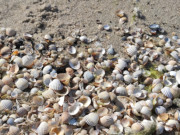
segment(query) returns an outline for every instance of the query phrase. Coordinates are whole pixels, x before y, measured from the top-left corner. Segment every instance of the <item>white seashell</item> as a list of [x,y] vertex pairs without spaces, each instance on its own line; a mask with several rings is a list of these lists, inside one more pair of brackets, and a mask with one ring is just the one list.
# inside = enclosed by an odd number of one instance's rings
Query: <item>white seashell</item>
[[38,128],[37,127],[37,131],[38,135],[45,135],[49,133],[49,126],[47,122],[41,122]]
[[152,90],[152,92],[159,93],[163,87],[164,86],[160,83],[156,84]]
[[142,75],[142,71],[140,70],[138,70],[133,73],[133,78],[138,78]]
[[108,92],[106,91],[105,91],[98,93],[99,100],[100,99],[101,99],[105,101],[108,101],[110,97]]
[[61,83],[58,79],[55,79],[49,83],[49,88],[56,91],[59,91],[63,89],[63,85]]
[[149,117],[151,116],[151,109],[150,111],[149,107],[145,106],[143,106],[140,112],[142,114]]
[[43,84],[48,87],[50,83],[52,80],[51,75],[47,74],[43,76]]
[[109,115],[105,116],[104,116],[100,118],[100,121],[101,125],[106,126],[104,127],[108,127],[114,123],[114,121],[112,117],[113,116],[107,116]]
[[170,54],[174,59],[179,60],[178,52],[176,51],[171,52]]
[[90,82],[94,79],[94,78],[93,74],[89,71],[86,71],[83,76],[85,81]]
[[151,111],[153,108],[153,102],[150,100],[146,100],[146,101],[147,108],[148,106]]
[[16,123],[22,123],[25,119],[21,117],[17,118],[13,121]]
[[72,105],[73,106],[68,107],[68,111],[70,115],[74,115],[78,114],[83,105],[82,103],[78,102],[77,102]]
[[11,110],[13,105],[13,102],[10,100],[1,100],[0,105],[0,110],[7,110],[5,109],[10,110]]
[[85,43],[89,42],[88,41],[88,38],[85,36],[81,36],[80,38],[80,42],[81,41]]
[[132,83],[133,79],[131,75],[124,75],[124,81],[128,84]]
[[28,40],[32,39],[33,36],[32,35],[28,33],[24,33],[23,36],[24,38]]
[[52,70],[52,66],[50,65],[48,65],[44,67],[43,70],[43,74],[46,75],[44,74],[49,74]]
[[26,67],[32,67],[34,63],[34,57],[30,55],[26,55],[22,57],[22,65]]
[[173,98],[173,96],[169,87],[163,87],[165,88],[161,89],[161,91],[165,96],[169,98]]
[[98,69],[94,72],[95,76],[104,77],[105,73],[106,72],[102,69]]
[[109,110],[105,107],[102,107],[98,109],[97,112],[100,117],[108,114]]
[[14,126],[10,126],[9,129],[9,131],[7,135],[15,135],[19,134],[20,130],[18,127]]
[[180,83],[180,69],[178,72],[177,70],[176,76],[176,80],[179,85]]
[[90,113],[84,117],[86,123],[90,126],[96,126],[99,120],[99,115],[97,113],[91,112],[93,113]]
[[155,108],[156,115],[157,114],[167,113],[166,112],[166,108],[163,107],[163,106],[159,106]]
[[135,122],[137,123],[133,123],[131,127],[132,131],[137,132],[141,131],[142,129],[143,131],[143,125],[141,123]]
[[76,54],[76,48],[73,46],[69,46],[67,49],[67,51],[71,54]]
[[55,97],[55,94],[53,90],[49,89],[47,90],[45,90],[42,94],[43,97],[46,98],[46,99]]
[[164,128],[163,124],[159,123],[157,123],[156,128],[156,134],[158,134],[158,135],[163,133],[164,129]]
[[12,86],[13,82],[13,80],[9,75],[5,75],[2,79],[2,81],[5,85]]
[[127,63],[123,60],[122,59],[118,59],[118,64],[116,64],[116,68],[119,70],[123,70],[126,66],[127,68]]
[[163,72],[165,70],[165,66],[163,65],[159,65],[158,67],[158,71],[161,72]]
[[117,87],[115,91],[116,91],[116,93],[122,96],[127,96],[128,95],[126,89],[127,88],[120,86],[122,87]]
[[103,29],[104,27],[104,30],[110,31],[109,30],[112,28],[108,25],[104,25]]
[[133,107],[133,109],[136,109],[136,111],[140,112],[143,106],[142,106],[141,102],[139,102],[135,103],[135,105]]
[[23,78],[19,78],[15,83],[16,87],[21,90],[24,90],[29,87],[27,86],[29,85],[27,80]]
[[133,56],[137,54],[137,50],[136,46],[132,45],[128,47],[126,51],[127,51],[128,55]]
[[48,34],[47,33],[44,37],[44,39],[51,41],[52,41],[52,37]]
[[167,65],[165,66],[166,70],[171,71],[172,71],[174,67],[172,66],[174,65]]
[[85,108],[89,106],[91,103],[91,101],[90,97],[86,96],[81,96],[77,101],[81,103],[82,103]]
[[112,48],[112,44],[109,49],[108,47],[107,54],[113,55],[115,52],[113,46]]
[[74,58],[75,59],[70,59],[69,62],[70,67],[76,70],[80,69],[80,61],[79,63],[78,59]]
[[6,63],[8,62],[6,60],[1,58],[0,61],[0,66],[1,66]]
[[39,71],[36,69],[31,69],[31,76],[34,78],[38,78],[39,76]]
[[166,122],[166,126],[173,128],[176,128],[178,131],[180,128],[180,126],[178,121],[177,120],[173,120],[171,119]]

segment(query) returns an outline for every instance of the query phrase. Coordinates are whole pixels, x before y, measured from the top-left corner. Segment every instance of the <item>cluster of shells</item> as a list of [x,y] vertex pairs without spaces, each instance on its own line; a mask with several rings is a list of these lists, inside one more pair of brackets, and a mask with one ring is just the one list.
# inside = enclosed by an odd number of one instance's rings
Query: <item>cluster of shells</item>
[[[180,112],[177,106],[173,104],[173,100],[180,97],[180,73],[179,69],[180,51],[178,47],[179,41],[178,37],[174,33],[172,40],[162,35],[156,38],[152,38],[149,34],[138,28],[132,31],[126,30],[126,38],[121,49],[125,49],[127,53],[128,57],[124,58],[119,56],[115,51],[112,45],[107,48],[103,48],[101,42],[93,40],[83,35],[79,36],[79,33],[74,33],[69,37],[64,40],[65,48],[55,43],[50,35],[45,35],[43,39],[39,43],[35,43],[32,35],[24,33],[23,37],[18,37],[13,29],[9,28],[1,28],[0,43],[0,98],[0,132],[7,131],[9,135],[24,134],[37,135],[43,135],[47,134],[54,135],[73,135],[85,135],[90,134],[94,135],[117,134],[134,134],[138,133],[151,132],[158,134],[163,134],[164,132],[179,131]],[[116,13],[122,18],[124,13],[120,11]],[[81,49],[77,47],[81,44]]]

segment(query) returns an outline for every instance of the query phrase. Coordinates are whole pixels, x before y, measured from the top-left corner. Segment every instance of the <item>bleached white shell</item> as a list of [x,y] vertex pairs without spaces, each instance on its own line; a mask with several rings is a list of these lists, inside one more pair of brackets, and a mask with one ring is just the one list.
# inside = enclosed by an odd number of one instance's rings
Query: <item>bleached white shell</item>
[[97,69],[94,73],[95,75],[100,77],[104,77],[105,73],[106,72],[102,69]]
[[45,135],[49,133],[49,126],[47,122],[41,122],[38,128],[37,127],[37,131],[38,135]]
[[34,96],[32,100],[34,104],[39,105],[37,106],[42,106],[44,103],[44,98],[41,96]]
[[26,67],[31,67],[34,63],[34,57],[30,55],[26,55],[22,57],[22,65]]
[[49,88],[56,91],[59,91],[63,89],[63,85],[61,83],[58,79],[55,79],[49,83]]
[[99,120],[99,115],[97,113],[91,112],[93,113],[90,113],[84,117],[86,123],[90,126],[96,126]]
[[23,64],[22,63],[22,58],[18,57],[17,57],[13,60],[15,64],[16,63],[20,68]]
[[85,36],[81,36],[80,39],[81,41],[86,43],[87,41],[88,43],[88,38]]
[[177,128],[175,129],[179,130],[180,126],[178,121],[177,120],[173,120],[171,119],[166,122],[166,126],[168,126],[172,128]]
[[48,99],[49,98],[55,97],[55,94],[53,90],[49,89],[45,91],[42,93],[42,95],[43,97]]
[[124,81],[129,84],[130,83],[132,83],[133,79],[132,80],[132,76],[127,74],[128,75],[124,75]]
[[89,71],[86,71],[83,76],[86,81],[89,82],[93,80],[94,78],[93,74]]
[[127,63],[123,60],[122,59],[118,59],[118,64],[116,64],[116,68],[119,70],[123,70],[126,66],[127,68]]
[[70,67],[77,70],[80,69],[80,61],[79,63],[78,59],[74,58],[75,59],[70,59],[69,62]]
[[159,123],[157,123],[156,130],[156,134],[158,134],[158,135],[163,133],[164,129],[164,128],[163,124]]
[[179,59],[178,52],[176,51],[171,52],[170,54],[174,59],[178,60]]
[[131,127],[131,128],[134,132],[138,132],[142,130],[143,130],[143,125],[141,123],[135,122],[137,123],[133,123]]
[[176,76],[176,80],[178,83],[179,85],[180,83],[180,69],[178,72],[177,70]]
[[155,108],[156,115],[157,114],[167,113],[166,112],[166,108],[163,107],[163,106],[159,106]]
[[108,127],[114,123],[113,117],[111,116],[107,116],[109,115],[105,116],[104,116],[100,118],[100,122],[103,126]]
[[137,54],[137,50],[136,46],[134,46],[132,45],[128,47],[127,50],[128,55],[133,56]]
[[52,37],[48,34],[47,33],[44,37],[44,39],[51,41],[52,41]]
[[70,115],[74,115],[78,114],[80,110],[83,105],[82,103],[78,102],[77,102],[72,105],[73,106],[68,107],[68,111]]
[[13,106],[13,102],[10,100],[1,100],[0,105],[0,110],[7,110],[5,109],[11,110],[12,106]]
[[48,87],[50,83],[52,80],[51,75],[47,74],[43,76],[43,84]]
[[150,117],[151,115],[151,111],[148,107],[144,106],[143,106],[140,112],[146,116]]
[[23,78],[19,78],[15,83],[15,84],[18,89],[23,90],[27,88],[28,88],[28,81],[27,80]]
[[52,66],[50,65],[48,65],[44,67],[43,70],[43,74],[46,75],[44,74],[49,74],[52,70]]
[[173,96],[169,87],[163,87],[165,88],[161,89],[161,91],[165,96],[169,98],[173,98]]
[[82,103],[84,107],[88,107],[91,103],[91,101],[90,97],[86,96],[81,96],[78,100],[78,102]]
[[18,127],[14,126],[10,126],[9,129],[8,135],[15,135],[19,134],[20,130]]
[[71,54],[76,54],[76,48],[73,46],[69,46],[67,49],[67,51]]
[[117,87],[115,91],[117,91],[115,92],[122,96],[127,96],[127,93],[126,88],[121,86],[122,87]]
[[163,87],[164,86],[160,83],[157,84],[157,86],[156,84],[152,90],[152,92],[159,93]]
[[8,62],[6,60],[1,58],[0,61],[0,66],[1,66],[6,63]]

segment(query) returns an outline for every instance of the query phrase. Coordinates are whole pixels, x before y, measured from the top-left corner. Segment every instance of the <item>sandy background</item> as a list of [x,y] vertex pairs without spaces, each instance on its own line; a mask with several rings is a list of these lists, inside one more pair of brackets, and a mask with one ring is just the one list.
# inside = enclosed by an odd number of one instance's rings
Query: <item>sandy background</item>
[[[86,35],[91,38],[98,36],[100,41],[102,41],[104,46],[111,44],[115,47],[118,52],[124,52],[121,48],[121,36],[120,38],[122,28],[131,26],[132,28],[137,26],[143,28],[148,28],[148,25],[155,23],[159,24],[170,36],[172,32],[176,32],[179,36],[180,20],[180,0],[140,0],[137,2],[135,2],[139,0],[0,0],[0,27],[9,27],[13,28],[18,31],[18,34],[21,35],[26,32],[33,34],[36,39],[40,40],[46,34],[52,34],[57,41],[61,40],[71,34],[74,30],[80,29],[82,35]],[[114,14],[118,10],[123,10],[127,15],[128,19],[128,23],[124,25],[119,25],[119,18]],[[134,7],[138,7],[145,19],[136,19],[136,26],[132,20],[133,12]],[[99,23],[102,23],[102,25],[109,24],[112,28],[113,32],[101,31],[97,29]],[[115,32],[114,27],[120,28],[120,30]]]

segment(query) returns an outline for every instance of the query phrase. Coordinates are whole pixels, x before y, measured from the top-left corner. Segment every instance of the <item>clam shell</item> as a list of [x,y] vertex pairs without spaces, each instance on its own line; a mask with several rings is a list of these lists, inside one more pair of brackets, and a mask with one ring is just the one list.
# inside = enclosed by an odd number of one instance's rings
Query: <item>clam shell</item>
[[129,84],[132,83],[133,79],[132,76],[127,74],[128,75],[124,75],[124,81]]
[[38,128],[37,127],[37,131],[38,135],[45,135],[49,133],[49,126],[47,122],[41,122]]
[[173,96],[169,87],[163,87],[165,88],[161,89],[161,91],[165,96],[169,98],[173,98]]
[[63,89],[63,85],[61,83],[58,79],[55,79],[49,83],[49,88],[56,91],[59,91]]
[[176,120],[169,120],[166,122],[166,126],[173,128],[176,128],[178,131],[180,128],[180,126],[178,121]]
[[34,63],[34,57],[30,55],[26,55],[22,57],[22,65],[29,68],[30,67],[32,67]]
[[163,124],[159,123],[157,123],[156,130],[156,134],[158,134],[158,135],[163,133],[164,129],[164,128]]
[[6,85],[11,86],[13,85],[13,79],[8,75],[7,75],[2,78],[2,82]]
[[90,82],[94,79],[94,76],[90,71],[86,71],[83,76],[85,81]]
[[128,55],[133,56],[137,54],[137,50],[136,46],[131,45],[131,46],[128,47],[126,51],[127,51]]
[[80,111],[81,107],[82,109],[83,104],[79,102],[77,102],[72,105],[73,106],[68,107],[68,111],[70,115],[77,115]]
[[116,64],[116,68],[119,70],[123,70],[126,66],[127,68],[127,63],[123,60],[122,59],[118,59],[118,64]]
[[10,110],[11,110],[13,105],[13,102],[10,100],[1,100],[0,105],[0,110],[7,110],[5,109]]
[[166,112],[166,108],[163,107],[163,106],[159,106],[155,108],[156,115],[157,114],[167,113]]
[[6,63],[8,62],[4,59],[0,59],[0,66],[1,66]]
[[74,58],[75,59],[70,59],[69,62],[70,67],[76,70],[80,69],[80,61],[79,63],[78,59]]
[[100,121],[101,125],[106,126],[104,127],[108,127],[114,123],[114,121],[112,117],[113,116],[107,116],[109,115],[105,116],[104,116],[100,118]]
[[172,51],[170,54],[174,59],[179,60],[178,52],[176,51]]
[[151,116],[151,111],[148,107],[144,106],[143,106],[140,112],[142,114],[149,117]]
[[100,99],[102,99],[104,101],[108,101],[110,97],[108,92],[106,91],[105,91],[98,93],[99,100]]
[[8,46],[4,46],[0,51],[0,54],[3,56],[8,54],[12,51],[11,50]]
[[122,126],[125,127],[130,127],[133,123],[133,119],[129,117],[126,117],[122,119],[121,122]]
[[10,28],[6,28],[6,35],[12,37],[10,36],[15,36],[16,35],[16,31],[14,29]]
[[176,80],[178,83],[179,85],[180,83],[180,69],[178,72],[177,70],[176,76]]
[[153,87],[152,92],[159,93],[163,87],[164,86],[160,83],[157,84]]
[[15,63],[20,67],[23,65],[22,62],[22,58],[18,57],[17,57],[12,61]]
[[57,75],[57,77],[60,81],[62,83],[65,85],[69,85],[71,76],[69,74],[65,73],[61,73]]
[[66,40],[69,45],[73,45],[75,43],[76,39],[72,37],[67,37]]
[[55,94],[53,90],[49,89],[47,90],[45,90],[42,94],[43,97],[46,98],[46,99],[55,97]]
[[15,83],[16,87],[21,90],[24,90],[29,87],[27,86],[29,85],[27,80],[23,78],[19,78]]
[[86,96],[81,96],[77,101],[81,103],[82,103],[85,108],[89,106],[91,103],[91,101],[90,97]]
[[24,107],[20,107],[17,111],[17,115],[21,117],[22,117],[28,113],[28,112]]
[[69,121],[71,117],[68,112],[63,112],[61,116],[61,124],[68,123],[68,121]]
[[159,119],[159,120],[163,121],[167,121],[169,117],[170,116],[166,113],[162,113],[158,115],[157,120]]
[[115,91],[116,91],[116,93],[122,96],[127,96],[128,95],[126,89],[127,88],[120,86],[122,87],[117,87]]
[[105,73],[106,72],[102,69],[98,69],[94,72],[95,76],[101,77],[104,77]]
[[81,41],[85,43],[89,42],[88,41],[88,38],[85,36],[80,36],[79,40],[80,38],[80,42]]
[[39,106],[42,106],[44,103],[44,98],[41,96],[34,96],[32,100],[33,103]]
[[52,41],[52,37],[48,34],[47,33],[44,37],[44,39],[51,41]]
[[10,66],[9,72],[13,74],[17,74],[19,70],[19,66],[16,64],[12,64],[14,65]]
[[9,130],[8,135],[15,135],[19,134],[20,130],[18,127],[14,126],[10,126]]
[[47,74],[43,76],[43,84],[48,87],[50,83],[52,80],[51,75]]
[[143,125],[141,123],[136,122],[135,124],[134,122],[131,126],[132,131],[137,132],[141,131],[142,129],[143,131]]
[[90,126],[96,126],[98,123],[99,119],[99,115],[97,113],[91,112],[93,113],[90,113],[84,117],[85,122]]
[[52,70],[52,66],[50,65],[48,65],[44,67],[43,70],[43,74],[46,75],[44,74],[49,74]]
[[108,114],[109,111],[108,110],[106,107],[102,107],[98,109],[97,112],[100,117]]
[[76,52],[77,52],[75,47],[73,46],[69,46],[67,49],[67,51],[71,54],[76,54]]
[[174,118],[179,121],[180,121],[180,111],[178,110],[177,110],[174,115]]

